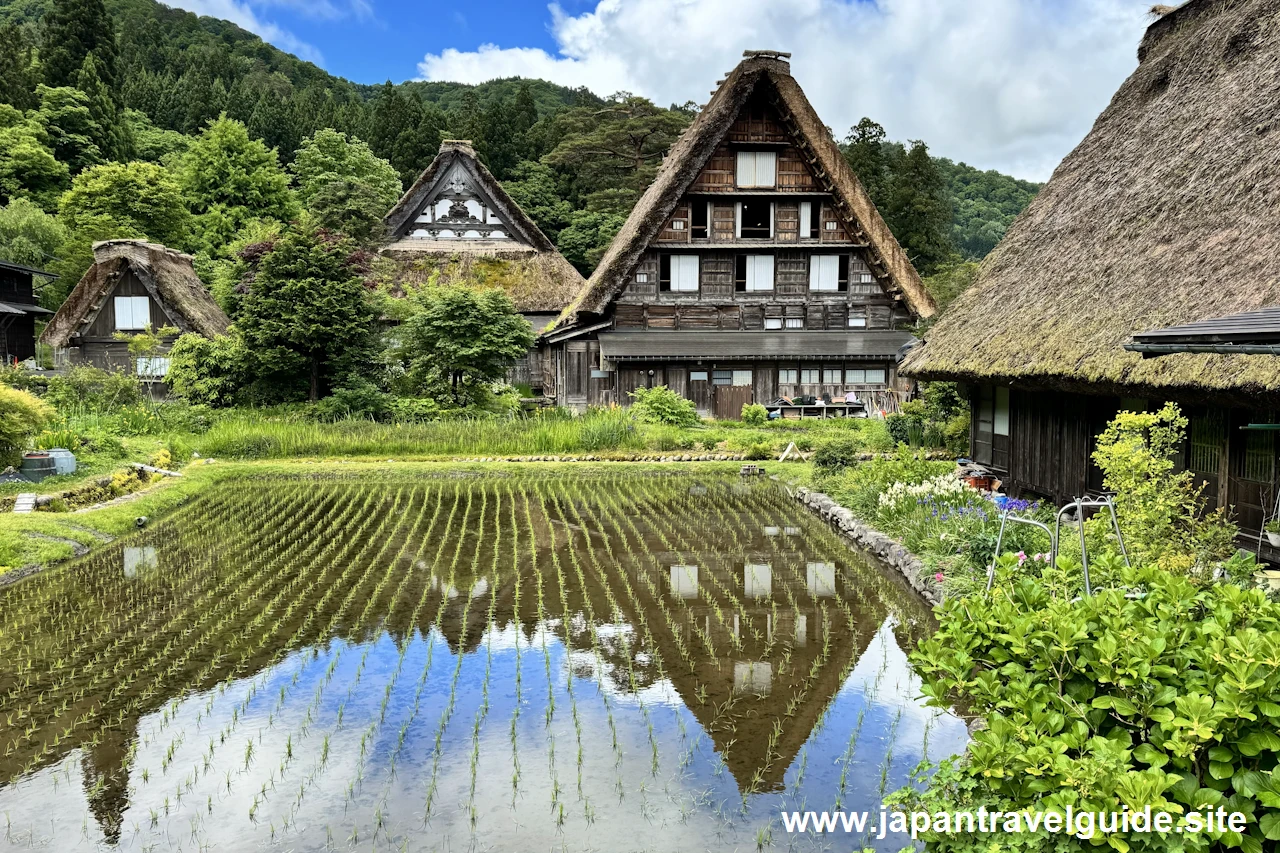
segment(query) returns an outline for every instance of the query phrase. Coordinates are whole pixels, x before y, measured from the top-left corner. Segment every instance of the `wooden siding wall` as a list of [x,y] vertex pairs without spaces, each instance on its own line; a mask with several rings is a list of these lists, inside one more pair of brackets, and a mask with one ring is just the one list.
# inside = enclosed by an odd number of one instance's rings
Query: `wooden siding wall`
[[147,296],[150,312],[150,321],[153,329],[158,329],[169,322],[166,314],[163,309],[150,295],[142,283],[130,269],[123,274],[115,287],[105,298],[101,308],[86,331],[82,334],[86,342],[96,339],[102,341],[110,342],[116,330],[114,296]]
[[24,304],[36,304],[33,289],[33,277],[29,274],[7,269],[0,269],[0,301]]

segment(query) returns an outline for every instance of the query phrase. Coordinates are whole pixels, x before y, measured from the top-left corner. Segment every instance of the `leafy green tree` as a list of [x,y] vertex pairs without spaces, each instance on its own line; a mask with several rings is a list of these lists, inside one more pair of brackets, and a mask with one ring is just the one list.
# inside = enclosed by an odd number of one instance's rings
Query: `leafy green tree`
[[41,429],[55,419],[57,413],[50,404],[28,392],[0,384],[0,463],[15,464],[23,450],[29,446],[32,437]]
[[237,121],[222,117],[212,123],[192,144],[181,164],[179,183],[195,218],[198,239],[203,248],[211,254],[218,254],[244,224],[255,219],[270,218],[286,222],[298,213],[297,202],[288,186],[288,177],[279,164],[275,152],[256,139],[251,139],[244,125]]
[[193,333],[183,335],[175,341],[168,354],[170,365],[165,380],[173,394],[189,403],[221,407],[234,404],[250,380],[254,360],[241,335],[233,329],[231,334],[209,338]]
[[128,163],[108,163],[85,170],[72,181],[71,189],[61,198],[58,211],[69,231],[77,232],[87,222],[106,217],[127,228],[165,245],[182,248],[186,246],[190,234],[191,216],[184,203],[182,191],[175,177],[167,170],[155,164],[135,161]]
[[41,101],[37,116],[47,136],[54,155],[60,162],[65,163],[73,176],[89,166],[104,162],[106,157],[99,143],[108,137],[106,129],[94,118],[87,94],[73,87],[51,88],[40,84],[37,89]]
[[131,109],[126,111],[124,117],[129,126],[129,134],[133,143],[134,155],[140,160],[168,165],[177,163],[192,143],[192,138],[176,131],[163,129],[154,125],[148,115],[140,110]]
[[262,257],[242,305],[237,323],[248,345],[264,356],[278,350],[304,361],[310,400],[316,401],[341,378],[367,362],[373,346],[372,325],[373,315],[364,285],[352,262],[353,244],[316,228],[303,225],[283,234]]
[[555,241],[563,228],[568,225],[573,213],[573,206],[561,196],[557,188],[555,175],[551,168],[541,163],[526,160],[516,166],[511,180],[503,182],[503,187],[517,204],[532,218],[549,239]]
[[404,324],[402,353],[407,363],[407,374],[420,391],[446,383],[452,402],[457,405],[466,405],[483,395],[483,389],[503,377],[505,373],[534,344],[534,334],[529,324],[517,311],[504,291],[497,289],[474,290],[460,285],[426,288],[417,296],[422,308]]
[[128,132],[128,125],[123,121],[114,98],[99,74],[98,64],[93,53],[88,53],[85,58],[76,80],[75,88],[84,93],[92,124],[99,132],[94,141],[104,158],[110,160],[126,160],[132,155],[132,147]]
[[922,280],[941,313],[962,293],[975,282],[979,268],[979,263],[970,260],[955,259],[936,267],[933,273]]
[[21,110],[34,109],[38,103],[35,93],[37,78],[33,47],[24,30],[12,21],[0,24],[0,103],[7,103]]
[[305,139],[297,151],[289,169],[294,175],[299,200],[305,205],[325,186],[344,179],[349,179],[366,187],[381,205],[383,215],[398,201],[403,188],[398,174],[388,161],[376,156],[367,144],[360,140],[335,130],[326,128]]
[[57,198],[66,186],[69,176],[67,165],[59,161],[51,150],[49,136],[39,122],[27,120],[18,110],[8,105],[0,105],[0,204],[19,198],[30,199],[48,211],[56,207]]
[[557,245],[563,255],[586,276],[600,261],[612,240],[625,222],[625,216],[618,214],[583,211],[577,211],[571,216],[569,225],[559,232]]
[[895,167],[891,176],[884,213],[889,227],[922,275],[929,275],[955,253],[950,241],[951,207],[946,185],[941,173],[930,157],[925,142],[913,140],[905,155]]
[[357,179],[344,178],[332,180],[320,187],[310,200],[308,210],[317,225],[350,237],[361,245],[367,246],[381,241],[385,233],[382,220],[388,208],[384,196],[379,195],[373,187]]
[[52,260],[68,234],[58,218],[45,212],[36,203],[24,198],[17,198],[0,208],[0,258],[41,269]]
[[52,7],[43,15],[42,26],[41,64],[46,84],[52,87],[74,86],[86,56],[91,54],[95,55],[101,77],[111,91],[115,91],[117,82],[118,51],[116,43],[114,23],[102,0],[53,0]]

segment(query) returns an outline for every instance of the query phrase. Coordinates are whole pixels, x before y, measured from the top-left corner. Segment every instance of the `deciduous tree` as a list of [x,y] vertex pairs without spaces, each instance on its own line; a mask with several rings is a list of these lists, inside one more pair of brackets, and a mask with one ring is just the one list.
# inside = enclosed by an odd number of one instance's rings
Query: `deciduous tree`
[[190,234],[191,216],[185,205],[181,189],[175,177],[165,168],[151,163],[135,161],[127,163],[108,163],[85,170],[72,181],[71,189],[62,197],[59,206],[60,216],[69,230],[78,231],[91,220],[107,217],[132,231],[139,232],[154,241],[177,248],[186,248]]
[[509,297],[499,289],[475,290],[460,286],[426,288],[419,296],[422,309],[405,323],[402,351],[408,365],[408,374],[421,390],[446,382],[453,402],[461,406],[470,402],[477,386],[497,381],[533,345],[534,335],[529,324],[515,309]]

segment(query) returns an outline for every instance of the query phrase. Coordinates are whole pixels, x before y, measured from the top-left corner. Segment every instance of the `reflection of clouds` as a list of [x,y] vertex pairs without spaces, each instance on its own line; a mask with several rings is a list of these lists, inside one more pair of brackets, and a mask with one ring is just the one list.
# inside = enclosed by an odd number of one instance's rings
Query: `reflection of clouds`
[[456,599],[459,594],[458,590],[451,584],[433,575],[431,578],[431,588],[433,592],[442,593],[444,597],[450,600]]

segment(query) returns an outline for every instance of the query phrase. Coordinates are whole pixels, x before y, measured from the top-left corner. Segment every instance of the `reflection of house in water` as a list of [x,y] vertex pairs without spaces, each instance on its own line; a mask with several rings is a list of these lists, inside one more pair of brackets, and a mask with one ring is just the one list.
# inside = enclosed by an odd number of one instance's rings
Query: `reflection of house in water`
[[[823,526],[786,499],[753,489],[753,511],[772,516],[767,526],[728,516],[719,524],[699,523],[689,507],[662,504],[629,513],[626,533],[603,524],[602,501],[618,519],[631,498],[584,489],[572,505],[489,481],[421,488],[401,510],[406,516],[430,512],[454,487],[487,494],[487,533],[480,531],[481,499],[451,529],[470,531],[459,541],[428,525],[409,525],[355,557],[333,558],[341,532],[285,542],[249,513],[220,522],[218,544],[182,538],[180,515],[149,528],[143,540],[103,548],[70,572],[47,573],[22,581],[23,610],[29,615],[23,664],[30,663],[31,685],[0,667],[0,695],[24,700],[42,694],[22,728],[0,728],[0,784],[19,777],[28,761],[46,767],[83,747],[84,787],[107,840],[118,838],[129,791],[125,757],[141,720],[173,699],[233,678],[251,677],[274,663],[286,640],[303,649],[339,639],[360,644],[386,632],[400,645],[437,630],[454,654],[481,648],[488,629],[517,625],[526,638],[546,629],[568,642],[574,676],[600,678],[619,693],[647,689],[665,677],[709,735],[740,787],[775,788],[855,662],[893,609],[905,634],[913,617],[925,625],[929,611],[906,590],[850,556]],[[77,655],[85,660],[124,660],[133,679],[66,680],[58,662],[67,625],[113,625],[112,631],[84,632]],[[234,612],[247,599],[262,607],[279,596],[300,606],[275,610],[279,618],[249,633]],[[59,706],[77,688],[96,717],[66,738]],[[343,483],[309,499],[331,511],[356,484]],[[727,487],[712,482],[702,496],[677,488],[691,504],[725,494]],[[207,602],[196,629],[183,610],[197,601]],[[8,611],[12,587],[0,590],[0,631]],[[372,518],[389,512],[396,489],[387,489],[386,505],[369,508]],[[493,508],[501,498],[504,526],[497,536]],[[126,643],[119,637],[134,625],[145,630]],[[768,753],[775,725],[781,734]]]

